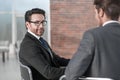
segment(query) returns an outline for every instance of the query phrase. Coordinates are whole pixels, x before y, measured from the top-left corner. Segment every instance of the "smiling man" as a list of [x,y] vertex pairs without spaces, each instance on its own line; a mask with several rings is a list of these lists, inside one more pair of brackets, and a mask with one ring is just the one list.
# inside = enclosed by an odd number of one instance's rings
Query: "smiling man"
[[47,23],[45,16],[45,11],[41,9],[37,8],[33,8],[35,9],[29,10],[27,11],[25,15],[25,23],[27,30],[27,31],[23,40],[20,47],[19,58],[21,63],[27,66],[32,70],[33,80],[59,80],[59,77],[64,74],[65,68],[65,66],[67,66],[69,59],[62,58],[55,54],[52,50],[48,44],[42,37],[42,36],[44,32],[44,28]]

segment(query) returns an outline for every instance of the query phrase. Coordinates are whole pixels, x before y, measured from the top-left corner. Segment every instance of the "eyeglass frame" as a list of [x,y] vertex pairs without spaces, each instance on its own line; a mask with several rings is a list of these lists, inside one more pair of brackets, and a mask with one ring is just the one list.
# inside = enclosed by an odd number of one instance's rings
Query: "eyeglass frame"
[[44,21],[39,22],[41,21],[29,21],[27,22],[33,23],[37,26],[41,26],[39,25],[43,24],[41,25],[46,26],[47,22],[46,20],[42,20]]

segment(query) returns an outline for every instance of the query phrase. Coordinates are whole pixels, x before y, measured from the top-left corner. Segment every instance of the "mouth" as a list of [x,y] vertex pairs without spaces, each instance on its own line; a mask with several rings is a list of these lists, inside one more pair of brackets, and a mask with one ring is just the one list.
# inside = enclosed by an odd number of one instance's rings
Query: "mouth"
[[44,29],[39,29],[38,31],[37,29],[37,34],[40,35],[42,35],[44,33]]

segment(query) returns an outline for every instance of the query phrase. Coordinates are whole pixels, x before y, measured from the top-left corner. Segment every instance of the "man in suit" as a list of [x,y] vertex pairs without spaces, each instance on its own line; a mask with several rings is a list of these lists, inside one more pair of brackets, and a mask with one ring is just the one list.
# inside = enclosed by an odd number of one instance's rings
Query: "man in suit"
[[66,79],[69,80],[76,80],[80,77],[84,77],[82,76],[89,77],[100,77],[111,78],[115,80],[120,80],[120,23],[118,22],[120,14],[120,0],[94,0],[94,2],[95,16],[98,21],[99,27],[92,29],[89,30],[84,33],[82,40],[81,39],[80,45],[77,51],[70,61],[65,71]]
[[57,80],[63,75],[65,70],[65,66],[67,66],[69,59],[67,59],[60,57],[54,53],[48,44],[41,36],[43,35],[44,31],[44,27],[46,24],[45,11],[41,9],[37,8],[36,8],[26,11],[25,16],[25,23],[27,30],[27,31],[23,40],[20,47],[19,58],[21,63],[28,66],[32,71],[33,80]]

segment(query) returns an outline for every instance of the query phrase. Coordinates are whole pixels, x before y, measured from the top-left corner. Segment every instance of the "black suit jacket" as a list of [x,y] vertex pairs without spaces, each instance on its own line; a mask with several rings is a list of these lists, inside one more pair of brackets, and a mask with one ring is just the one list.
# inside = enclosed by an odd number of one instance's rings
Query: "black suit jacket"
[[104,26],[100,27],[90,30],[86,31],[83,36],[83,38],[80,43],[80,46],[75,54],[68,65],[65,72],[67,80],[75,80],[79,77],[85,76],[88,77],[103,77],[112,78],[116,80],[120,80],[120,24],[118,23],[109,23]]
[[33,80],[58,80],[60,76],[64,74],[65,68],[59,68],[62,66],[66,66],[69,60],[67,59],[62,58],[58,56],[51,50],[51,52],[53,56],[53,58],[48,54],[50,54],[49,51],[42,46],[39,40],[29,33],[27,32],[21,44],[20,49],[19,56],[20,62],[24,64],[25,65],[29,66],[31,68],[33,76]]

